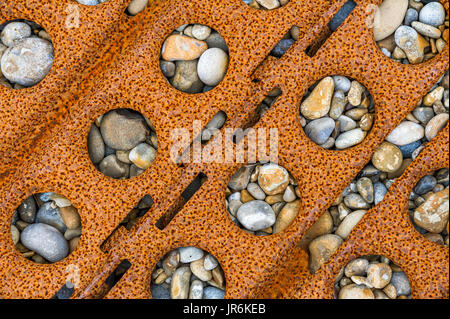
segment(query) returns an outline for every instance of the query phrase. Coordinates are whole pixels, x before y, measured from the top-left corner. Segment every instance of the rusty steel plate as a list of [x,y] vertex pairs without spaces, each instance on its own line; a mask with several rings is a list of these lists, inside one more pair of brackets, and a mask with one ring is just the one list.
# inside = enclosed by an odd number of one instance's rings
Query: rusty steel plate
[[[134,17],[124,14],[129,0],[112,0],[96,6],[77,5],[73,0],[2,0],[0,4],[0,24],[15,19],[26,19],[38,23],[51,35],[55,52],[54,64],[46,78],[34,87],[16,91],[0,86],[0,289],[0,298],[51,298],[64,284],[71,268],[77,267],[78,284],[71,298],[151,298],[150,285],[152,270],[163,255],[178,247],[195,246],[208,251],[218,259],[226,277],[226,298],[333,298],[334,281],[341,268],[354,258],[369,254],[384,255],[402,268],[409,277],[413,298],[449,298],[449,249],[427,240],[416,232],[408,216],[408,197],[413,187],[421,177],[434,170],[449,166],[449,129],[448,124],[392,186],[383,201],[368,212],[335,254],[313,276],[307,271],[308,255],[297,245],[307,230],[320,217],[371,158],[375,150],[446,71],[449,65],[448,43],[443,53],[420,65],[404,65],[387,58],[379,49],[367,24],[367,5],[379,5],[381,0],[356,0],[357,5],[345,21],[324,43],[312,58],[304,52],[307,48],[316,45],[327,33],[327,24],[346,1],[319,1],[292,0],[285,6],[273,11],[255,10],[240,0],[153,0],[145,11]],[[279,163],[293,175],[302,191],[300,212],[288,229],[274,236],[258,237],[244,232],[231,221],[225,207],[225,191],[230,178],[243,163],[187,164],[182,168],[170,160],[171,130],[180,127],[192,130],[193,120],[201,120],[205,125],[220,109],[226,113],[228,119],[223,129],[245,127],[251,119],[257,106],[274,87],[279,87],[283,93],[254,128],[279,128]],[[339,74],[358,80],[369,90],[375,102],[375,121],[372,131],[361,144],[345,151],[327,151],[310,141],[303,132],[298,113],[300,101],[309,87],[324,76]],[[28,196],[41,192],[55,192],[68,197],[81,214],[83,233],[77,249],[62,261],[52,264],[40,265],[24,259],[14,246],[9,232],[13,211]],[[95,118],[115,108],[129,108],[140,112],[153,122],[158,136],[158,154],[152,166],[139,176],[128,180],[115,180],[100,173],[90,161],[86,142],[89,129]],[[206,93],[190,95],[176,90],[165,79],[160,70],[159,59],[162,42],[176,27],[188,23],[200,23],[212,27],[224,37],[229,47],[230,64],[225,79],[214,89]],[[176,206],[181,193],[200,172],[208,179],[162,231],[155,224]],[[123,228],[115,229],[130,211],[147,193],[154,199],[154,205],[130,232]],[[300,38],[281,59],[267,58],[271,50],[294,24],[300,28]],[[102,291],[103,283],[121,261],[127,259],[132,266],[106,295]],[[66,24],[74,4],[79,8],[79,25]],[[447,13],[450,4],[443,1]]]

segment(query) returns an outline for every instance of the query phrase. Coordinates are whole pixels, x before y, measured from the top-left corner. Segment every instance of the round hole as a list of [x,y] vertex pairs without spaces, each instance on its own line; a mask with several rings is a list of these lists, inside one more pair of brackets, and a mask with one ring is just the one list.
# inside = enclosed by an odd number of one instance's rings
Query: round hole
[[432,172],[421,178],[414,188],[410,195],[409,202],[409,214],[412,222],[417,231],[429,240],[448,247],[449,243],[449,167]]
[[232,177],[228,185],[226,197],[226,207],[231,218],[241,229],[258,236],[265,236],[275,234],[281,232],[289,226],[298,214],[300,206],[300,202],[299,189],[294,179],[284,167],[273,163],[258,163],[241,167]]
[[65,258],[76,249],[82,232],[81,218],[76,208],[72,206],[70,200],[63,196],[55,193],[46,193],[34,194],[23,201],[14,213],[11,225],[11,234],[12,240],[19,252],[26,258],[40,264],[45,264],[57,262]]
[[50,35],[40,26],[33,22],[25,20],[13,20],[0,25],[1,40],[0,43],[0,84],[9,88],[20,89],[33,86],[42,81],[49,72],[52,66],[54,59],[54,51]]
[[74,0],[80,4],[85,5],[92,6],[100,4],[109,1],[107,0]]
[[281,7],[289,3],[289,0],[241,0],[251,7],[256,9],[267,10],[273,10]]
[[374,103],[372,97],[366,88],[357,81],[343,76],[328,76],[314,84],[305,95],[300,105],[300,122],[308,138],[325,149],[342,150],[352,147],[362,142],[372,127],[374,120]]
[[384,54],[398,62],[405,64],[416,64],[424,62],[431,59],[444,50],[445,46],[449,39],[448,21],[448,16],[443,6],[439,1],[419,0],[410,1],[406,0],[385,0],[376,11],[373,26],[373,34],[378,46]]
[[162,47],[160,65],[163,74],[172,86],[181,91],[192,94],[196,93],[207,92],[216,86],[222,81],[226,74],[228,67],[229,58],[227,45],[224,39],[219,33],[207,26],[199,24],[190,24],[179,27],[170,35],[166,39]]
[[107,176],[117,179],[127,179],[135,177],[141,174],[150,167],[156,156],[157,152],[157,137],[152,123],[144,116],[139,112],[129,109],[118,109],[112,110],[97,118],[91,128],[87,138],[88,153],[92,162],[98,170]]
[[165,255],[157,264],[151,276],[151,292],[153,299],[223,299],[225,295],[225,286],[226,286],[224,273],[216,258],[207,252],[195,247],[182,247],[174,250]]
[[368,255],[353,260],[346,265],[342,270],[335,283],[335,299],[411,299],[411,289],[409,279],[399,266],[395,264],[386,257],[378,255]]

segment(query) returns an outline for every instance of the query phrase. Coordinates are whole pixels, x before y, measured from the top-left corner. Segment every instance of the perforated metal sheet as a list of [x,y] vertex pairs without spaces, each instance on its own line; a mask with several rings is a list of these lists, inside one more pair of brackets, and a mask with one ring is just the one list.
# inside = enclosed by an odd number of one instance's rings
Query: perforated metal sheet
[[[37,86],[21,90],[11,90],[0,86],[0,267],[0,298],[50,298],[60,289],[74,264],[79,270],[79,285],[75,290],[73,298],[93,298],[101,295],[102,284],[121,260],[128,259],[133,265],[105,298],[150,298],[150,275],[155,265],[164,254],[177,247],[196,246],[208,251],[218,258],[227,278],[226,298],[333,298],[333,283],[340,269],[356,256],[381,253],[400,266],[410,278],[413,298],[449,298],[449,249],[426,240],[415,231],[408,217],[407,200],[413,186],[426,173],[449,165],[449,138],[448,125],[427,147],[390,189],[383,202],[367,213],[329,262],[312,276],[307,270],[307,254],[296,246],[305,233],[370,159],[376,148],[413,108],[447,69],[449,62],[448,47],[434,59],[419,65],[401,65],[383,55],[378,48],[366,23],[368,6],[382,1],[358,1],[355,9],[312,58],[305,54],[305,48],[315,43],[344,1],[309,1],[291,0],[285,7],[272,11],[257,11],[239,0],[178,0],[152,1],[146,11],[135,17],[125,16],[126,0],[112,0],[97,6],[77,5],[80,21],[79,27],[67,28],[66,21],[77,3],[70,0],[3,0],[0,4],[0,23],[19,18],[37,22],[51,34],[55,51],[55,61],[49,75]],[[279,163],[291,172],[302,190],[300,213],[288,229],[274,236],[258,237],[245,233],[231,221],[225,208],[225,190],[230,177],[243,164],[193,164],[180,168],[170,160],[170,133],[173,128],[192,128],[193,120],[201,120],[205,124],[220,110],[226,112],[228,120],[224,127],[244,127],[262,99],[275,86],[281,87],[283,94],[255,127],[279,128]],[[325,151],[308,139],[301,128],[298,112],[300,102],[308,87],[326,75],[340,74],[356,79],[368,89],[374,98],[376,112],[373,130],[360,145],[346,151]],[[82,215],[83,231],[77,250],[61,262],[48,265],[39,265],[25,259],[15,249],[10,236],[10,223],[15,208],[32,193],[55,191],[69,198]],[[86,140],[90,126],[96,117],[114,108],[132,108],[147,116],[154,124],[158,137],[158,155],[153,165],[140,176],[129,180],[114,180],[101,174],[88,159]],[[230,49],[230,63],[227,75],[219,86],[205,94],[189,95],[176,90],[167,83],[159,68],[159,54],[164,39],[172,30],[185,23],[199,23],[209,25],[223,35]],[[154,226],[156,221],[167,212],[186,187],[201,171],[209,178],[163,231]],[[155,204],[131,231],[121,229],[112,235],[102,251],[100,245],[146,193],[152,196]],[[276,44],[294,24],[300,27],[300,38],[281,59],[269,59],[254,73]],[[261,82],[251,82],[256,76]],[[443,2],[448,13],[449,4]]]

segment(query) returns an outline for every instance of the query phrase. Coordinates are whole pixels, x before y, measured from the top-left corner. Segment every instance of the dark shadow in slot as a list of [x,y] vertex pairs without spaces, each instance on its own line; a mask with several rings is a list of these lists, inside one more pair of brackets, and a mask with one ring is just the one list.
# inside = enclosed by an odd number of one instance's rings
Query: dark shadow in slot
[[100,290],[101,290],[101,294],[98,298],[104,298],[113,288],[121,279],[125,274],[131,267],[131,263],[126,259],[125,259],[121,261],[121,262],[112,272],[107,278],[103,284]]
[[326,41],[333,33],[346,19],[354,9],[356,7],[356,3],[352,0],[348,0],[330,21],[321,31],[311,45],[306,48],[305,52],[308,56],[313,57],[315,56],[319,49],[323,46]]
[[207,180],[207,176],[203,173],[199,173],[196,177],[187,187],[183,192],[180,197],[178,197],[165,214],[157,221],[156,226],[159,230],[164,230],[184,206],[200,188]]

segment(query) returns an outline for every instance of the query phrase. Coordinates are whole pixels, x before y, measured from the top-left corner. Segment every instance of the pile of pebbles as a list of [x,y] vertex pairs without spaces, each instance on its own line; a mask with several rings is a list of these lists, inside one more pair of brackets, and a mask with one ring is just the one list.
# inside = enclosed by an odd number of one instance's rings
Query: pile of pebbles
[[82,232],[81,218],[77,210],[66,197],[53,193],[49,192],[30,196],[20,205],[14,213],[11,225],[11,234],[12,240],[17,249],[24,257],[37,263],[44,264],[53,263],[63,259],[76,249]]
[[256,9],[267,10],[271,10],[276,9],[289,3],[289,0],[242,0],[251,7]]
[[49,72],[53,63],[54,57],[54,52],[50,36],[45,30],[34,22],[23,20],[17,20],[5,23],[0,26],[0,84],[9,88],[20,89],[33,86],[42,81]]
[[370,255],[355,259],[346,265],[337,278],[335,285],[335,296],[339,299],[411,299],[411,287],[407,276],[398,265],[395,264],[386,257],[377,255]]
[[410,195],[408,208],[411,220],[416,230],[426,238],[434,242],[449,247],[449,168],[443,168],[424,176],[417,184]]
[[152,274],[151,292],[153,299],[224,299],[225,291],[225,278],[224,273],[216,258],[207,252],[195,247],[183,247],[172,251],[167,254],[159,261]]
[[92,162],[99,171],[108,176],[117,179],[126,179],[135,177],[141,174],[151,165],[155,158],[157,153],[157,137],[154,128],[149,120],[139,112],[129,109],[115,109],[99,117],[92,126],[88,135],[87,143],[89,155]]
[[362,142],[372,127],[374,119],[374,103],[370,94],[366,88],[356,80],[352,80],[344,76],[325,77],[309,89],[300,105],[300,122],[307,136],[315,143],[326,149],[334,149],[341,150],[349,148]]
[[163,74],[172,86],[181,91],[188,93],[196,93],[207,92],[219,84],[225,77],[229,62],[228,49],[227,45],[223,37],[217,32],[207,26],[199,24],[189,24],[177,28],[165,41],[162,47],[160,65]]
[[446,44],[449,40],[449,16],[447,15],[443,6],[439,1],[419,0],[384,0],[379,9],[375,17],[373,28],[373,32],[375,40],[385,55],[403,64],[416,64],[424,62],[431,59],[444,50]]
[[298,214],[300,206],[300,191],[294,179],[285,168],[273,163],[268,163],[264,164],[258,163],[251,165],[246,165],[240,168],[232,177],[228,185],[226,196],[226,206],[232,220],[241,228],[250,233],[260,236],[265,236],[278,233],[287,228],[292,222]]

